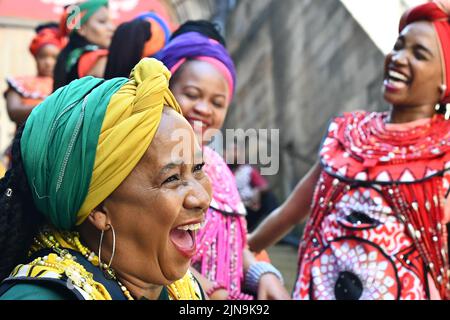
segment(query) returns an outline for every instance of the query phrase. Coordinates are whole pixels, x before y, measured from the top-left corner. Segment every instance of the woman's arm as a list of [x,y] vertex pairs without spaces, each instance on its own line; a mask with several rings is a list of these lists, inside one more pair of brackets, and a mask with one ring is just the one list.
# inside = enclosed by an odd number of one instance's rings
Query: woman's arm
[[[259,300],[290,300],[290,296],[286,289],[283,285],[281,280],[273,273],[264,273],[259,280],[258,288],[258,292],[256,292],[256,298]],[[244,271],[244,275],[246,275],[249,269],[252,264],[258,263],[253,253],[249,249],[244,249],[243,255]]]
[[321,170],[320,164],[316,163],[302,180],[297,185],[294,191],[284,203],[278,208],[273,211],[258,227],[255,231],[248,236],[248,244],[251,251],[258,252],[274,244],[287,234],[294,226],[306,218],[309,213],[315,186],[320,176]]
[[35,106],[30,106],[22,104],[22,99],[20,95],[16,92],[11,89],[6,92],[6,101],[7,111],[9,116],[11,120],[17,124],[18,126],[24,122],[25,122],[31,112]]

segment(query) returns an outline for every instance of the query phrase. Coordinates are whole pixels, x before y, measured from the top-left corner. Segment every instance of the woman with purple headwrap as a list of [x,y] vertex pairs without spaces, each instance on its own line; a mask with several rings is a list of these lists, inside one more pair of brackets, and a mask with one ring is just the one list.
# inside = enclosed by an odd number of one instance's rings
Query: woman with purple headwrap
[[[212,137],[222,126],[229,106],[234,94],[236,81],[236,72],[232,59],[223,45],[223,39],[217,39],[217,30],[215,39],[208,37],[211,32],[193,31],[183,33],[178,33],[160,53],[160,58],[173,74],[170,86],[186,117],[203,143],[204,160],[206,164],[204,169],[211,180],[213,188],[213,199],[207,214],[205,227],[197,235],[198,251],[193,260],[193,267],[209,280],[204,279],[202,285],[212,299],[234,299],[239,300],[256,298],[261,299],[288,299],[289,295],[283,287],[281,273],[267,262],[258,262],[246,246],[247,231],[245,217],[245,209],[239,195],[233,175],[221,156],[206,145],[211,141]],[[215,32],[214,26],[210,23],[209,28]]]

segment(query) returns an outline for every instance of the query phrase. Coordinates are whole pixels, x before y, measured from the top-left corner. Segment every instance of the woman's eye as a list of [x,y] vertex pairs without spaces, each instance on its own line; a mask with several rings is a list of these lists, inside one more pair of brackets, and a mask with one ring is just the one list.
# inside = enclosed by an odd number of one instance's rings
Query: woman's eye
[[216,108],[220,108],[219,109],[224,107],[222,103],[220,103],[214,102],[213,104]]
[[424,55],[419,51],[415,51],[414,53],[415,57],[419,60],[426,60],[426,56]]
[[180,180],[180,179],[179,175],[173,175],[171,176],[162,183],[164,184]]
[[188,98],[193,100],[197,99],[198,96],[195,94],[189,93],[185,93],[186,97],[188,97]]
[[195,164],[193,171],[195,172],[202,171],[203,167],[204,167],[205,163],[200,164],[196,165]]

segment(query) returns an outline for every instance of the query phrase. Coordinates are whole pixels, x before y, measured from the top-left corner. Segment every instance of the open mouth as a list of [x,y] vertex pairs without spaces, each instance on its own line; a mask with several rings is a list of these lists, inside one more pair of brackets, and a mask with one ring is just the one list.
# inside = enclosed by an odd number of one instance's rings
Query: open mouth
[[209,124],[201,120],[200,120],[193,118],[187,118],[188,121],[191,125],[195,132],[196,131],[201,132],[206,130],[209,128]]
[[172,242],[178,251],[184,256],[190,259],[195,255],[196,251],[196,234],[204,225],[203,221],[198,223],[188,224],[179,226],[171,230],[169,235]]
[[410,79],[405,75],[401,73],[391,69],[389,69],[385,78],[385,85],[393,89],[402,89],[406,87],[410,84]]

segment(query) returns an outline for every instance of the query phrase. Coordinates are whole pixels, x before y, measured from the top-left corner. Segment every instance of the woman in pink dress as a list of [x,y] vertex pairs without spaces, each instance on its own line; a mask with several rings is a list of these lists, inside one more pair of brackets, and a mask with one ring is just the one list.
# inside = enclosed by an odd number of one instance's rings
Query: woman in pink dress
[[212,137],[213,129],[219,130],[222,126],[229,106],[234,94],[235,82],[235,69],[229,53],[220,42],[225,43],[216,30],[207,23],[208,32],[203,32],[205,23],[197,24],[198,28],[190,22],[185,26],[180,27],[188,32],[175,32],[176,35],[160,53],[160,57],[173,74],[170,87],[181,107],[184,115],[194,128],[203,143],[204,169],[211,180],[213,188],[213,199],[206,217],[206,224],[197,236],[198,252],[193,261],[193,267],[205,277],[202,285],[213,299],[250,299],[254,297],[261,299],[280,299],[289,298],[281,282],[281,275],[273,266],[266,262],[257,261],[254,256],[246,247],[246,234],[245,209],[239,195],[233,175],[221,156],[207,145]]

